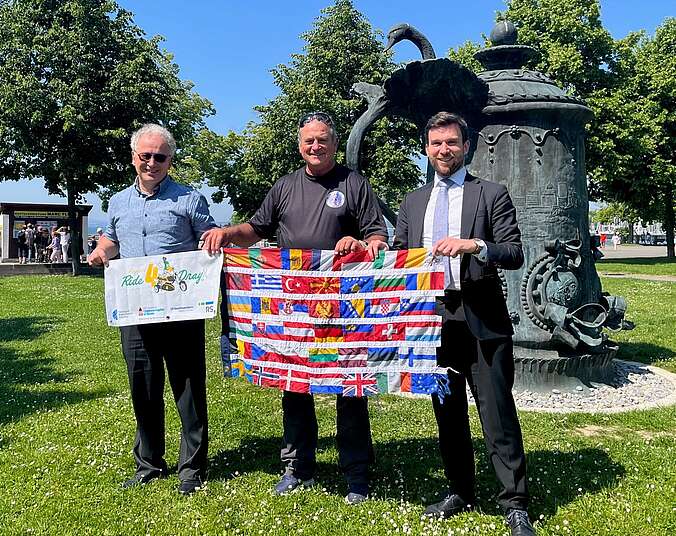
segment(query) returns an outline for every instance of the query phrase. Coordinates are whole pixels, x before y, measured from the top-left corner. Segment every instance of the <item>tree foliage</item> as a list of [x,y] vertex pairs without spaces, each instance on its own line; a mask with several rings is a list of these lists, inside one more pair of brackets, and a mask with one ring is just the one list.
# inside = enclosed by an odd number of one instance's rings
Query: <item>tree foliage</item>
[[666,19],[651,39],[642,32],[636,32],[615,41],[602,25],[599,0],[511,0],[506,11],[501,16],[515,23],[519,32],[519,43],[533,46],[543,54],[533,67],[547,74],[569,91],[583,97],[595,115],[588,127],[586,164],[590,186],[590,195],[593,199],[624,203],[636,211],[643,220],[660,219],[667,231],[669,255],[673,255],[674,165],[674,102],[676,79],[676,24],[674,19]]
[[[122,9],[113,0],[8,0],[0,3],[0,180],[43,178],[50,194],[67,195],[72,224],[74,220],[74,206],[84,193],[102,190],[104,197],[130,182],[130,152],[128,141],[132,130],[149,121],[163,123],[173,132],[180,147],[189,148],[196,129],[203,127],[203,118],[212,112],[211,104],[192,91],[192,83],[181,81],[170,55],[160,50],[161,37],[146,38],[142,30],[134,24],[131,13]],[[79,256],[76,252],[73,256],[75,265]],[[74,253],[78,243],[73,239]]]
[[628,222],[632,223],[636,222],[640,219],[637,211],[625,204],[621,203],[610,203],[594,211],[590,211],[590,220],[595,223],[608,224],[614,224],[620,222]]
[[[349,0],[336,0],[332,6],[324,9],[311,30],[301,36],[306,41],[302,53],[292,55],[289,63],[277,66],[271,73],[281,93],[267,104],[256,107],[260,121],[249,124],[242,134],[230,133],[220,144],[220,152],[214,163],[215,172],[209,183],[219,189],[212,199],[219,201],[226,197],[230,199],[236,212],[243,216],[254,212],[273,183],[282,176],[300,167],[302,163],[297,146],[298,119],[307,112],[320,110],[330,113],[334,118],[340,140],[337,160],[344,159],[345,144],[351,127],[367,106],[366,102],[352,92],[352,85],[357,82],[382,83],[395,67],[383,49],[379,36]],[[397,206],[403,194],[417,185],[422,174],[412,158],[419,153],[419,144],[415,127],[405,121],[386,118],[376,123],[362,146],[362,171],[379,195],[391,206]]]
[[498,16],[514,22],[518,29],[519,43],[533,46],[539,50],[541,57],[532,67],[546,73],[573,93],[584,97],[597,89],[612,86],[614,82],[614,67],[616,59],[615,42],[611,35],[602,25],[599,0],[510,0],[506,11]]

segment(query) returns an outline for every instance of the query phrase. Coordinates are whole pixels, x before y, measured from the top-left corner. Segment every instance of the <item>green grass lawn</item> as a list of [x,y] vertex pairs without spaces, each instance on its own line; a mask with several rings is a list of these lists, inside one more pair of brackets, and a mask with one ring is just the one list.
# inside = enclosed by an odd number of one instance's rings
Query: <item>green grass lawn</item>
[[665,275],[676,276],[676,259],[669,259],[662,257],[660,258],[644,258],[622,259],[603,259],[597,263],[597,269],[599,273],[615,273],[634,274]]
[[[371,419],[377,460],[373,477],[373,500],[353,508],[344,504],[345,484],[336,467],[334,398],[316,397],[320,425],[318,487],[285,497],[273,497],[269,490],[282,473],[279,458],[281,413],[279,393],[223,378],[218,349],[218,321],[208,321],[208,386],[210,421],[210,473],[207,490],[187,499],[177,496],[177,476],[123,493],[119,485],[135,471],[131,453],[134,423],[117,329],[106,327],[103,310],[103,280],[95,277],[36,276],[0,278],[0,534],[197,534],[285,535],[290,534],[354,534],[507,535],[494,500],[497,486],[485,454],[476,412],[472,408],[472,423],[477,454],[479,511],[444,521],[419,521],[423,508],[443,490],[444,480],[436,443],[436,429],[429,400],[384,396],[371,401]],[[676,409],[671,408],[612,415],[521,413],[532,497],[531,511],[541,535],[676,535]],[[622,343],[620,357],[650,362],[676,371],[676,283],[603,279],[606,290],[629,298],[629,317],[638,323],[636,330],[614,336]],[[174,407],[167,404],[167,461],[175,469],[180,428]]]

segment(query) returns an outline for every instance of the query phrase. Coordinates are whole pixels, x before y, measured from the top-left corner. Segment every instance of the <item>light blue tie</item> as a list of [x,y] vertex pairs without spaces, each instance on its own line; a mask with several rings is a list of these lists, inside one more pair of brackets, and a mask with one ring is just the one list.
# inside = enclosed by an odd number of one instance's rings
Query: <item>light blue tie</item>
[[[451,183],[450,179],[442,179],[439,184],[434,215],[432,234],[432,244],[434,244],[439,240],[448,237],[449,213],[449,203],[448,190]],[[449,287],[451,282],[450,257],[443,257],[445,289]]]

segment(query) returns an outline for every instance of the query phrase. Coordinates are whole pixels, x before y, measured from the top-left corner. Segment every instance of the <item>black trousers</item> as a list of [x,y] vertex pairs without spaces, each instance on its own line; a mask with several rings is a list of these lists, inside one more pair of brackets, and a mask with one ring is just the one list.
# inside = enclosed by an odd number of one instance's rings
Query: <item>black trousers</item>
[[[283,442],[281,452],[281,460],[285,464],[287,472],[303,480],[313,478],[316,467],[316,453],[318,434],[318,428],[313,395],[284,391],[282,397],[283,419]],[[339,466],[349,484],[367,485],[369,481],[368,468],[374,459],[368,411],[367,397],[350,397],[337,395],[336,405],[337,417],[337,432],[336,436],[339,459]]]
[[165,461],[164,370],[165,363],[170,384],[182,426],[178,471],[179,478],[183,481],[205,477],[208,441],[206,391],[205,326],[203,320],[173,322],[121,327],[122,348],[127,365],[131,395],[137,427],[133,451],[139,474],[167,474],[167,465]]
[[528,503],[525,456],[520,426],[511,390],[513,385],[514,371],[513,351],[511,338],[481,341],[473,336],[464,320],[445,320],[442,328],[441,345],[437,352],[438,365],[452,368],[448,373],[450,394],[445,395],[442,403],[436,393],[431,397],[439,431],[439,444],[445,472],[451,493],[457,493],[471,504],[475,504],[475,466],[468,414],[468,405],[466,395],[466,381],[469,385],[476,402],[488,455],[502,488],[498,496],[498,502],[505,511],[509,508],[526,508]]

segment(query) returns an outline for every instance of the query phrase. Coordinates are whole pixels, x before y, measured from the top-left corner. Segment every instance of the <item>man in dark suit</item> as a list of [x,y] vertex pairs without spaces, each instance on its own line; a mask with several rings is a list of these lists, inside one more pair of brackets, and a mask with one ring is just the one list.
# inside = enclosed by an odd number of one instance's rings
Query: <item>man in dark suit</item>
[[447,517],[471,508],[475,503],[475,468],[466,394],[466,380],[476,401],[488,454],[502,487],[498,498],[513,535],[526,536],[535,534],[527,513],[526,465],[520,426],[511,391],[514,373],[511,324],[496,268],[517,269],[523,264],[521,238],[516,219],[516,211],[505,187],[470,175],[463,165],[469,145],[466,121],[454,114],[442,111],[429,119],[425,131],[426,153],[435,171],[434,181],[407,195],[401,205],[396,228],[394,247],[398,249],[425,247],[443,258],[446,280],[446,293],[438,301],[438,312],[443,318],[441,345],[437,353],[438,366],[448,367],[448,390],[431,398],[439,432],[440,450],[449,487],[448,496],[426,509],[425,516]]

